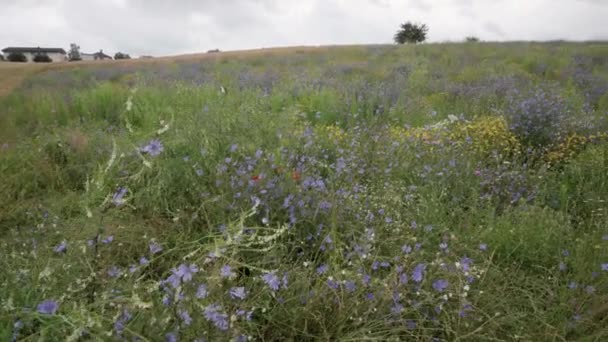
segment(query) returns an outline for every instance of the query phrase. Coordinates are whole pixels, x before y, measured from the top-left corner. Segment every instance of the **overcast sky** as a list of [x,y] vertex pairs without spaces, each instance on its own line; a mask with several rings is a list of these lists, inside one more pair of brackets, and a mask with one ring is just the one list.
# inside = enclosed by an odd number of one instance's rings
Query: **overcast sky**
[[281,46],[343,44],[390,43],[400,23],[409,20],[426,23],[430,28],[429,41],[461,40],[468,35],[475,35],[484,40],[550,40],[554,39],[587,40],[608,39],[608,0],[172,0],[0,0],[0,47],[23,46],[68,47],[71,42],[77,42],[85,53],[101,50],[111,53],[121,51],[136,55],[171,55],[205,51],[209,49],[233,50]]

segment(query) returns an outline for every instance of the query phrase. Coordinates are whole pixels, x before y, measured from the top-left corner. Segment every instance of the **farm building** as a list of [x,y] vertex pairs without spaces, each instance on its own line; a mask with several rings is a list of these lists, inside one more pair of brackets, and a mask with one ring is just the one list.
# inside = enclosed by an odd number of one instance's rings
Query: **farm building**
[[33,62],[34,57],[37,55],[46,55],[51,58],[52,62],[59,62],[67,60],[66,51],[62,48],[53,48],[31,47],[7,47],[2,50],[7,59],[11,54],[16,53],[21,53],[26,56],[27,62]]
[[85,53],[81,53],[81,58],[83,61],[98,60],[111,60],[112,58],[111,56],[107,55],[103,52],[103,50],[98,51],[100,52],[92,53],[93,54]]

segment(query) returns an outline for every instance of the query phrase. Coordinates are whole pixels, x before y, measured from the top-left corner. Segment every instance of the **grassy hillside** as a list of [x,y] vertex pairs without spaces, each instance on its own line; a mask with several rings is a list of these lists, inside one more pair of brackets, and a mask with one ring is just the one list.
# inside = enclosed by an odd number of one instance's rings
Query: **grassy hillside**
[[0,340],[127,340],[153,341],[410,340],[608,340],[608,44],[495,44],[485,43],[283,49],[145,61],[57,66],[33,72],[0,102]]

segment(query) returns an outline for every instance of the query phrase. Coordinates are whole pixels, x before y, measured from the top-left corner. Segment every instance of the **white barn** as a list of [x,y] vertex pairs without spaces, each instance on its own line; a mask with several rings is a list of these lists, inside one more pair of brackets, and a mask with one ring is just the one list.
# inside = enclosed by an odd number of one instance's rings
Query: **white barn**
[[53,62],[59,62],[67,60],[67,54],[65,50],[61,48],[52,48],[30,47],[7,47],[2,50],[7,60],[9,56],[13,53],[21,53],[26,56],[28,62],[33,62],[33,60],[36,55],[43,54],[49,56]]
[[104,53],[103,50],[98,51],[100,52],[92,53],[93,54],[87,53],[81,53],[80,55],[82,60],[84,61],[103,60],[112,60],[112,57]]

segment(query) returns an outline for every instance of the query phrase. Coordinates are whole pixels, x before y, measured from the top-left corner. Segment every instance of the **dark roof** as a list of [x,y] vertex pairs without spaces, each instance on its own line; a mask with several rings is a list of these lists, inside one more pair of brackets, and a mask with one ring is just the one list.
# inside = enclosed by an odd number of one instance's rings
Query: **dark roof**
[[112,57],[102,52],[95,52],[97,53],[93,53],[92,55],[99,58],[105,58],[112,59]]
[[59,53],[66,54],[66,51],[62,48],[51,48],[31,47],[7,47],[2,50],[2,52],[7,53],[26,53],[30,52],[31,53]]

